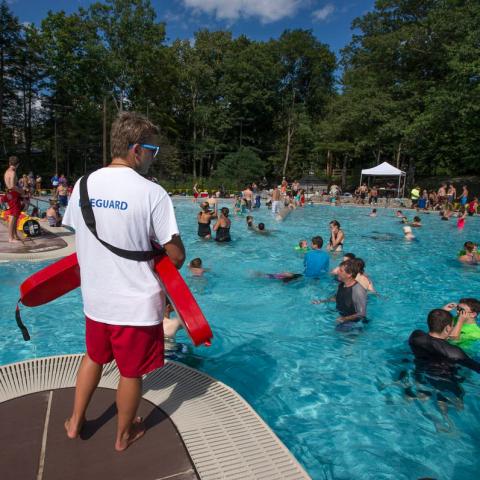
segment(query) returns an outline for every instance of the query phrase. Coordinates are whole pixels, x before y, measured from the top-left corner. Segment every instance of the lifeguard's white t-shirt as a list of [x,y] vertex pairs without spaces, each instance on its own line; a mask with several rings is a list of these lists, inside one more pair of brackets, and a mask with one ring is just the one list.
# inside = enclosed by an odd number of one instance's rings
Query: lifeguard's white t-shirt
[[[100,243],[88,229],[83,219],[79,202],[79,180],[75,185],[62,223],[75,229],[77,255],[80,267],[82,295],[85,315],[91,319],[108,324],[119,325],[150,326],[160,323],[163,319],[165,294],[159,281],[153,270],[153,261],[141,262],[125,259],[114,254]],[[103,168],[91,174],[88,179],[88,193],[95,217],[98,237],[110,244],[126,250],[139,251],[151,251],[151,239],[156,239],[159,244],[163,245],[169,242],[175,234],[179,233],[171,199],[162,187],[144,178],[132,169],[125,167]]]

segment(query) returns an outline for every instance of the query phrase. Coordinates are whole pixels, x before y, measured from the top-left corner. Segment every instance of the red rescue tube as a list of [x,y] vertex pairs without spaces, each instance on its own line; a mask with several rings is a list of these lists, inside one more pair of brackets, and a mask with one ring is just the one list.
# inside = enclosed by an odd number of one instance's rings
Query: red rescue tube
[[[167,255],[155,258],[155,270],[168,296],[194,345],[197,346],[201,344],[210,345],[213,334],[209,325],[201,310],[187,285]],[[63,295],[80,286],[80,271],[76,254],[72,254],[48,266],[29,277],[20,285],[20,300],[25,306],[33,307],[47,303]]]
[[47,303],[71,291],[80,286],[80,272],[76,252],[46,267],[27,278],[20,286],[20,300],[25,306],[34,307]]

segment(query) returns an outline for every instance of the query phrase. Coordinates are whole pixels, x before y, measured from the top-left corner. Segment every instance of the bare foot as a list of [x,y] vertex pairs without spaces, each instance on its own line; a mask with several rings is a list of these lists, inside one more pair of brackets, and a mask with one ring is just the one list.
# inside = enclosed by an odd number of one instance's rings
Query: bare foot
[[9,239],[9,243],[23,243],[22,240],[21,240],[18,238],[12,238],[14,239]]
[[68,438],[73,439],[77,438],[83,426],[84,420],[84,419],[77,423],[73,422],[72,418],[71,417],[67,419],[66,418],[64,425],[67,435]]
[[126,450],[129,446],[137,440],[141,438],[145,433],[145,426],[143,423],[143,417],[136,417],[131,426],[128,433],[124,434],[122,438],[116,440],[115,449],[118,451],[122,451]]

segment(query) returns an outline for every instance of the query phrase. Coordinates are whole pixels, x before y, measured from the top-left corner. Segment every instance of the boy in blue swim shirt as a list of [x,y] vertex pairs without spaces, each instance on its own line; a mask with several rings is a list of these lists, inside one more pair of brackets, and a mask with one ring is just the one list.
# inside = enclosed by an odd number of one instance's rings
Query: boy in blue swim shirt
[[317,278],[323,274],[329,272],[329,257],[327,253],[321,250],[323,243],[323,238],[320,236],[314,236],[311,241],[311,245],[312,249],[305,254],[304,261],[304,274],[306,277]]

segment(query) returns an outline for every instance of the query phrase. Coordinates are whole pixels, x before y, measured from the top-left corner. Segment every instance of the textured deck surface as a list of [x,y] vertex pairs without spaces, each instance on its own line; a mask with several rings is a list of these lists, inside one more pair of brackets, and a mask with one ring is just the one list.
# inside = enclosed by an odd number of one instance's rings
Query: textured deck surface
[[198,478],[205,480],[245,480],[254,479],[297,480],[309,478],[298,462],[269,428],[245,401],[229,387],[204,374],[178,363],[167,362],[165,367],[149,374],[144,380],[142,411],[149,429],[144,437],[124,453],[116,453],[113,448],[115,425],[114,391],[120,375],[114,364],[106,365],[91,408],[87,413],[88,423],[82,433],[83,439],[68,441],[63,430],[63,423],[71,407],[75,378],[82,355],[69,355],[32,360],[0,367],[0,417],[2,421],[0,432],[0,466],[1,478],[46,480],[57,479],[161,479],[184,480]]
[[1,480],[36,479],[50,480],[99,479],[156,479],[193,480],[198,478],[192,462],[174,425],[161,410],[143,399],[138,413],[145,418],[147,433],[140,441],[121,454],[113,449],[116,426],[115,390],[99,389],[95,394],[89,413],[89,419],[82,431],[81,439],[67,440],[63,426],[64,420],[69,416],[73,400],[74,388],[35,393],[0,404],[0,417],[2,421],[0,432],[0,445],[12,447],[0,449]]

